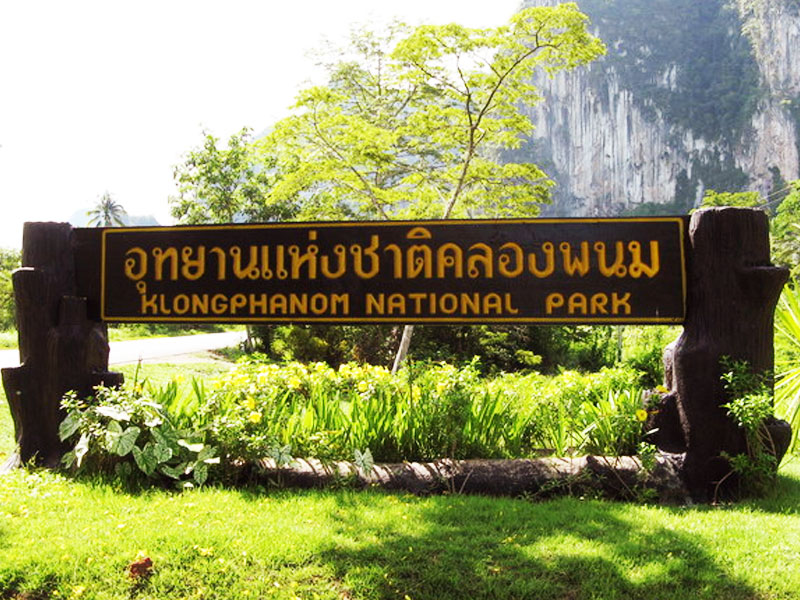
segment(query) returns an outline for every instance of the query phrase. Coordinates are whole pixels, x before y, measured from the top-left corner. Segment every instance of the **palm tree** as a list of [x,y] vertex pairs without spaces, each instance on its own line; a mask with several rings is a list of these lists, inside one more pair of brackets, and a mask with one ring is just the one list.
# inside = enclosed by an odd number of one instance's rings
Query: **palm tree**
[[111,227],[115,225],[124,226],[123,216],[127,214],[124,208],[112,198],[109,192],[105,192],[97,203],[94,208],[87,212],[87,215],[91,217],[88,224],[100,227]]

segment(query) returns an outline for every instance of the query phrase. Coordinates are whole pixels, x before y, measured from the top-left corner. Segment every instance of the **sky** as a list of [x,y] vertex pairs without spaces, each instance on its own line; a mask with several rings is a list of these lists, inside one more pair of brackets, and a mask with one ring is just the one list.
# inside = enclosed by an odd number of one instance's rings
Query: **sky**
[[66,221],[77,209],[89,210],[106,191],[132,215],[153,215],[163,224],[170,224],[168,197],[176,192],[172,172],[187,152],[201,144],[204,130],[224,139],[246,126],[258,134],[285,115],[296,94],[319,75],[309,54],[327,40],[343,40],[354,25],[377,24],[396,18],[411,24],[456,22],[477,28],[504,24],[520,4],[520,0],[283,0],[144,0],[130,1],[46,0],[0,0],[0,247],[20,248],[24,221]]

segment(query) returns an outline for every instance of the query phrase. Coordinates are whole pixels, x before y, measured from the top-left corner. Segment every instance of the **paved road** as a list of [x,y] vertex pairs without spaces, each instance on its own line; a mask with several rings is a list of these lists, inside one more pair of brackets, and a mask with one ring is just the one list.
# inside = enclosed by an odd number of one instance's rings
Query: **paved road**
[[[203,334],[166,338],[151,338],[139,340],[112,342],[110,348],[109,364],[113,365],[138,362],[138,360],[149,361],[167,359],[175,359],[183,356],[214,349],[235,346],[245,338],[245,331]],[[0,355],[0,367],[18,366],[19,362],[19,355],[17,350],[1,350]]]

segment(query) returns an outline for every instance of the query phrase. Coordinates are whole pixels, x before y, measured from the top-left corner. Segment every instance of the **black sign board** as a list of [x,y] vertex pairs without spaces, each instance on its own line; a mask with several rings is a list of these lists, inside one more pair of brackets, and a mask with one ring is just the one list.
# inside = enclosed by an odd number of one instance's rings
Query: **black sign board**
[[[99,317],[110,322],[413,323],[681,323],[685,317],[686,277],[684,242],[685,218],[679,217],[633,219],[566,219],[254,224],[241,225],[104,229],[100,234],[100,281],[87,283],[83,292],[99,307]],[[83,256],[89,256],[89,246],[90,230],[83,230]]]

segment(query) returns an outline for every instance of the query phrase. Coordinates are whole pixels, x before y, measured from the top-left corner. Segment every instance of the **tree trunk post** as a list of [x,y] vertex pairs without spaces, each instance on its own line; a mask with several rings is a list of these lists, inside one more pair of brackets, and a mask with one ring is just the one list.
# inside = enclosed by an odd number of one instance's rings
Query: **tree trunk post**
[[414,325],[406,325],[403,327],[401,340],[394,360],[391,372],[393,375],[397,373],[402,366],[408,354],[414,329]]
[[682,335],[665,350],[666,385],[675,396],[686,447],[683,475],[694,500],[707,501],[712,498],[716,486],[731,470],[722,453],[733,455],[747,451],[744,433],[721,406],[729,401],[721,379],[720,359],[724,357],[746,362],[755,373],[771,373],[774,365],[773,330],[774,311],[782,288],[788,277],[788,269],[773,266],[770,261],[768,216],[760,210],[736,208],[713,208],[696,211],[690,220],[687,274],[687,312]]
[[87,319],[85,298],[76,297],[75,268],[72,247],[72,227],[67,223],[25,223],[23,233],[22,267],[12,275],[15,296],[21,367],[2,369],[2,380],[11,411],[18,448],[0,470],[5,470],[31,462],[50,467],[57,466],[66,449],[58,435],[58,428],[64,416],[59,404],[66,391],[73,390],[84,396],[90,395],[94,386],[101,384],[112,386],[122,384],[122,374],[108,372],[108,344],[105,324]]

